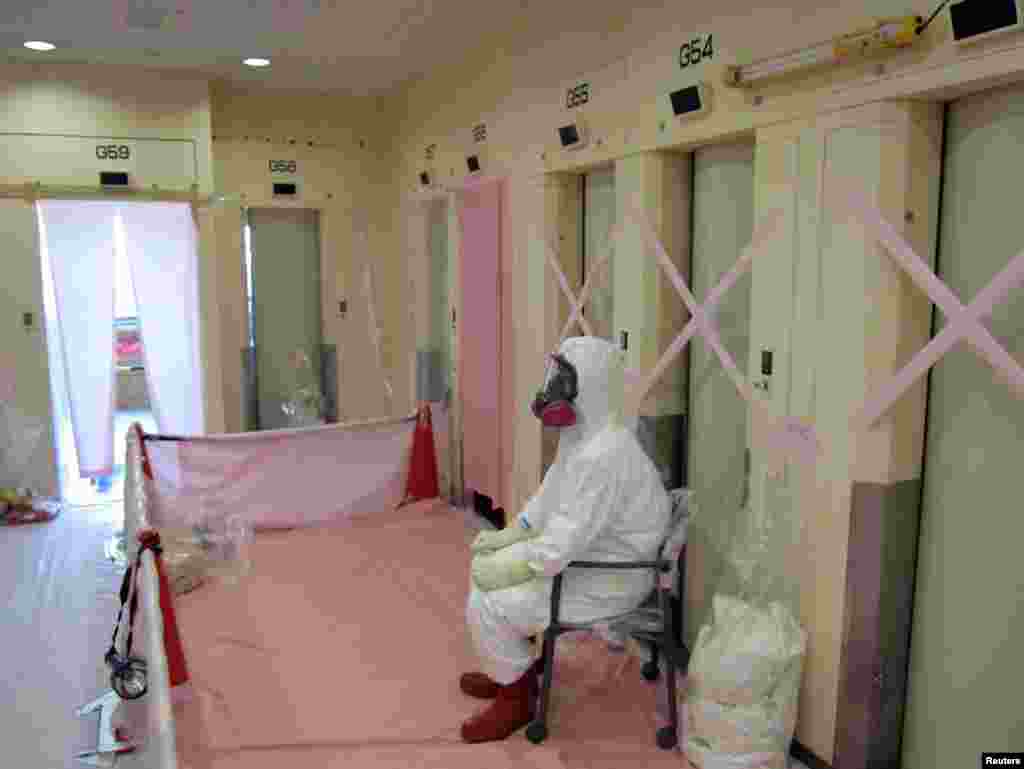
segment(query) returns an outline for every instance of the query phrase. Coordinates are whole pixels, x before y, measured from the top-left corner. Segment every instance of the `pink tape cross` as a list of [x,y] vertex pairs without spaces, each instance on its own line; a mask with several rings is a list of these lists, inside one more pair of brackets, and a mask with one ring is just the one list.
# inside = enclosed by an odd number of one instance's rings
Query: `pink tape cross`
[[978,355],[986,360],[998,374],[1004,378],[1017,397],[1024,398],[1024,369],[993,337],[980,321],[990,315],[996,305],[1002,302],[1014,288],[1024,283],[1024,251],[1020,252],[977,295],[966,308],[944,282],[939,279],[896,230],[864,196],[852,191],[850,197],[853,210],[869,225],[874,227],[877,238],[914,282],[947,317],[947,326],[921,350],[890,381],[883,385],[859,411],[856,420],[863,429],[870,429],[913,384],[960,341],[967,341]]
[[722,344],[713,318],[713,314],[722,297],[750,268],[754,256],[764,250],[777,229],[781,219],[782,209],[772,209],[767,218],[759,224],[750,242],[744,249],[734,266],[723,276],[702,305],[697,302],[654,231],[649,221],[633,200],[630,206],[632,215],[641,223],[645,241],[655,249],[660,266],[674,286],[692,316],[681,332],[661,356],[637,395],[641,401],[697,332],[713,350],[742,397],[751,404],[754,400],[749,384],[732,357]]
[[566,323],[561,330],[556,348],[560,347],[573,325],[578,322],[586,335],[593,336],[593,330],[583,314],[583,308],[590,298],[596,277],[605,264],[610,260],[613,247],[621,232],[621,226],[616,225],[611,232],[605,252],[591,267],[588,271],[579,295],[574,295],[563,270],[559,266],[557,259],[557,250],[549,240],[545,242],[548,265],[554,272],[561,289],[569,303],[572,310]]
[[763,251],[777,231],[782,219],[783,209],[772,209],[758,225],[752,238],[731,270],[723,276],[702,305],[698,304],[649,222],[634,202],[630,208],[633,215],[642,225],[645,241],[655,249],[660,266],[671,281],[691,314],[691,319],[665,352],[647,377],[638,394],[638,401],[643,399],[671,363],[698,332],[713,350],[742,398],[749,404],[754,420],[766,423],[765,438],[767,444],[769,475],[779,475],[786,458],[808,465],[814,465],[822,452],[822,443],[810,422],[796,417],[778,417],[761,398],[754,395],[747,380],[721,342],[714,319],[714,313],[723,296],[751,266],[755,256]]

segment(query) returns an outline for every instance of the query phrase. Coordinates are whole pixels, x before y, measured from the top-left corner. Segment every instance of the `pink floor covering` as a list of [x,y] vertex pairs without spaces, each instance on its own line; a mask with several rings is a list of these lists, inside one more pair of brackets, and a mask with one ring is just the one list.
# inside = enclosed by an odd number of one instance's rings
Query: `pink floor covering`
[[464,607],[468,588],[469,542],[473,535],[462,515],[440,504],[422,503],[396,511],[358,518],[336,527],[258,534],[252,548],[253,572],[237,585],[208,584],[176,601],[195,693],[192,703],[177,706],[178,741],[182,767],[222,769],[276,767],[417,767],[424,769],[531,767],[538,769],[616,769],[687,766],[680,753],[655,748],[655,688],[641,679],[638,661],[630,655],[613,653],[599,640],[581,635],[559,641],[549,739],[540,746],[531,745],[520,732],[505,742],[472,746],[459,741],[459,724],[482,706],[458,691],[458,674],[476,667],[465,626]]

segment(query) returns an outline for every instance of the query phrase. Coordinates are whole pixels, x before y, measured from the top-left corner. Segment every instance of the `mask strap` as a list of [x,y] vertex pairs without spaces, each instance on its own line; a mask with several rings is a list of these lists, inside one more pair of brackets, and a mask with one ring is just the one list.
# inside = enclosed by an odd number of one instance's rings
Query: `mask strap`
[[552,353],[547,356],[547,362],[542,385],[546,387],[551,375],[552,368],[557,366],[557,363],[555,359],[556,353]]

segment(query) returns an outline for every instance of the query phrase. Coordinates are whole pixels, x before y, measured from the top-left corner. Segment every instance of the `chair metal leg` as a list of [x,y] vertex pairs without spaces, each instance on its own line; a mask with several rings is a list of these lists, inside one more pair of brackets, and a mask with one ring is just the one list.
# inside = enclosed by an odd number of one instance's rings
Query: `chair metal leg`
[[676,667],[671,655],[666,654],[666,681],[669,715],[669,725],[659,729],[656,736],[657,747],[667,750],[674,748],[678,742],[678,709],[676,683]]
[[551,617],[548,627],[544,630],[542,655],[543,663],[543,679],[535,719],[526,729],[526,736],[533,744],[538,744],[546,739],[548,732],[546,720],[554,665],[554,650],[555,642],[561,630],[559,622],[562,586],[562,573],[554,577],[552,584],[551,605]]
[[650,644],[651,658],[649,661],[645,662],[641,669],[641,673],[645,680],[653,682],[659,677],[659,646],[655,643]]
[[676,685],[676,661],[671,651],[673,643],[674,627],[671,614],[671,598],[668,591],[662,591],[660,600],[663,616],[663,636],[662,641],[665,645],[666,689],[669,713],[669,725],[659,729],[656,735],[656,742],[659,748],[667,750],[674,748],[678,742],[678,709]]
[[543,651],[542,655],[543,663],[542,683],[537,705],[537,710],[534,720],[526,729],[526,736],[533,744],[539,744],[546,739],[548,732],[546,720],[547,716],[553,672],[554,649],[558,631],[556,627],[549,627],[544,634]]

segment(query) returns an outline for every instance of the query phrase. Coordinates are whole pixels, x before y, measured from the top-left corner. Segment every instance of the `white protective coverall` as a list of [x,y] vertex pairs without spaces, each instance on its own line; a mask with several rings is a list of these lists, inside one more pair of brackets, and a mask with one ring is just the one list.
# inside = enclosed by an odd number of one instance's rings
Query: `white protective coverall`
[[[630,561],[654,559],[667,531],[671,504],[655,466],[622,420],[623,388],[622,351],[611,342],[597,337],[577,337],[566,340],[559,350],[578,370],[577,423],[561,430],[556,457],[536,494],[529,500],[519,517],[520,526],[540,532],[535,537],[510,545],[500,552],[509,557],[524,558],[538,577],[516,586],[484,593],[472,584],[467,606],[467,621],[484,673],[500,684],[511,684],[523,676],[533,662],[533,648],[526,637],[540,633],[549,624],[552,578],[574,560]],[[564,574],[560,615],[563,621],[586,622],[633,610],[654,588],[651,571],[572,569]]]

